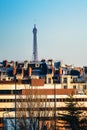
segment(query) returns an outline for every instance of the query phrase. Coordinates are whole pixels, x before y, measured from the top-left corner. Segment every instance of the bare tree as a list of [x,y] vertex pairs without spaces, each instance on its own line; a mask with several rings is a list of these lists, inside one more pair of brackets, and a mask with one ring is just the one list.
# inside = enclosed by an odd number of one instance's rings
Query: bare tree
[[20,95],[19,96],[17,100],[16,107],[16,112],[17,122],[16,120],[17,124],[17,129],[20,130],[45,130],[47,127],[47,130],[49,129],[50,130],[50,129],[52,126],[52,124],[50,128],[47,124],[47,122],[48,118],[52,115],[53,109],[50,109],[50,111],[47,109],[53,107],[51,106],[49,101],[47,99],[47,95],[44,94],[44,95],[39,94],[38,92],[38,88],[36,89],[34,89],[34,88],[30,86],[29,89],[26,89],[26,85],[25,87],[24,94]]

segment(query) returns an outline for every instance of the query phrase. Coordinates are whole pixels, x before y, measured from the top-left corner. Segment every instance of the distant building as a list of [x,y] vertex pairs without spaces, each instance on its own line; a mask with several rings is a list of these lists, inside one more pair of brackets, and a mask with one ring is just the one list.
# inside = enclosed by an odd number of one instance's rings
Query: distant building
[[34,25],[33,32],[33,61],[36,62],[38,61],[38,55],[37,42],[37,30],[36,25]]

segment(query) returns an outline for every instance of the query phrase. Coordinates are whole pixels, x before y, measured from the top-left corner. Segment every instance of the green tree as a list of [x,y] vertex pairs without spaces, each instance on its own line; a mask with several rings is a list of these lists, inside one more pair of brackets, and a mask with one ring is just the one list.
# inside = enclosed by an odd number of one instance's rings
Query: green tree
[[[79,103],[75,101],[73,95],[70,95],[66,100],[65,104],[66,106],[66,111],[63,113],[59,113],[59,115],[58,120],[62,120],[67,122],[67,127],[69,127],[73,130],[82,130],[84,125],[81,126],[81,124],[83,124],[87,121],[86,117],[83,116],[83,110],[81,110],[81,106],[78,104]],[[85,130],[85,126],[84,129]]]

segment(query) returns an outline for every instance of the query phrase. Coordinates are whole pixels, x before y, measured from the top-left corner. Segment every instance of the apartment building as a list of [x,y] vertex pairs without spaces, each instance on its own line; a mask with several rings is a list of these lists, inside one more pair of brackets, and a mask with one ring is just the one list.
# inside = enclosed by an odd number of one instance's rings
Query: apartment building
[[[84,78],[83,74],[83,72],[85,76],[84,69],[79,68],[72,68],[71,66],[67,66],[56,62],[56,64],[52,61],[54,60],[49,60],[47,61],[43,60],[40,62],[24,62],[27,64],[15,62],[17,63],[12,62],[9,64],[6,60],[2,66],[0,72],[0,99],[0,127],[2,130],[4,126],[5,128],[4,119],[8,119],[11,118],[15,119],[15,110],[18,111],[22,111],[23,115],[28,117],[29,115],[27,114],[29,110],[28,109],[26,103],[26,95],[29,99],[28,102],[30,102],[30,99],[33,98],[33,104],[31,103],[29,107],[34,111],[35,111],[34,116],[35,117],[37,117],[38,111],[39,113],[40,121],[45,115],[48,120],[49,117],[54,119],[53,116],[54,118],[55,106],[56,108],[56,116],[59,111],[63,111],[66,109],[65,104],[67,96],[67,95],[74,94],[74,97],[76,101],[82,104],[83,102],[84,106],[84,110],[87,111],[87,84]],[[40,102],[36,103],[36,99]],[[18,115],[16,112],[16,119]],[[21,102],[23,103],[21,107]],[[15,107],[15,103],[16,105],[17,103],[16,108]],[[20,104],[20,107],[17,105]],[[10,130],[10,126],[9,129]]]
[[[47,111],[48,111],[49,114],[45,115],[45,116],[54,118],[53,117],[54,113],[55,101],[54,99],[56,98],[56,115],[59,111],[61,111],[65,110],[65,103],[67,96],[68,95],[73,93],[75,96],[75,100],[76,100],[81,103],[84,103],[85,109],[86,111],[87,107],[87,95],[83,94],[84,95],[78,94],[77,96],[77,92],[76,89],[70,88],[65,88],[63,89],[61,84],[44,84],[44,79],[32,79],[30,83],[31,84],[24,84],[20,82],[12,82],[5,81],[0,83],[0,125],[2,129],[3,125],[3,119],[8,118],[14,118],[15,116],[15,96],[16,94],[16,104],[17,104],[22,101],[21,100],[25,103],[22,103],[23,105],[24,106],[20,106],[20,112],[22,109],[21,107],[24,107],[22,108],[26,109],[26,113],[27,113],[27,109],[25,104],[26,98],[26,94],[30,99],[30,95],[36,96],[35,97],[35,99],[33,98],[34,101],[33,108],[35,107],[35,111],[40,111],[40,118],[43,117],[44,117],[44,112]],[[35,100],[36,98],[38,102],[39,98],[40,100],[39,105],[38,107]],[[35,103],[37,105],[35,106],[34,105]],[[17,110],[19,107],[16,108]],[[55,96],[56,94],[56,97]],[[39,107],[39,110],[38,108]]]

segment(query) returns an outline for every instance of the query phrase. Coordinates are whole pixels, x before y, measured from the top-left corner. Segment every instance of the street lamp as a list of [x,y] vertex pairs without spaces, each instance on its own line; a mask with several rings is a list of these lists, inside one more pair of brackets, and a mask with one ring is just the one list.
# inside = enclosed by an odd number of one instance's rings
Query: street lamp
[[14,125],[15,130],[16,130],[16,75],[14,76],[15,86],[15,127]]
[[54,82],[54,124],[55,122],[54,126],[54,130],[56,130],[56,86]]
[[55,81],[55,77],[53,77],[54,87],[54,130],[56,130],[56,86]]

